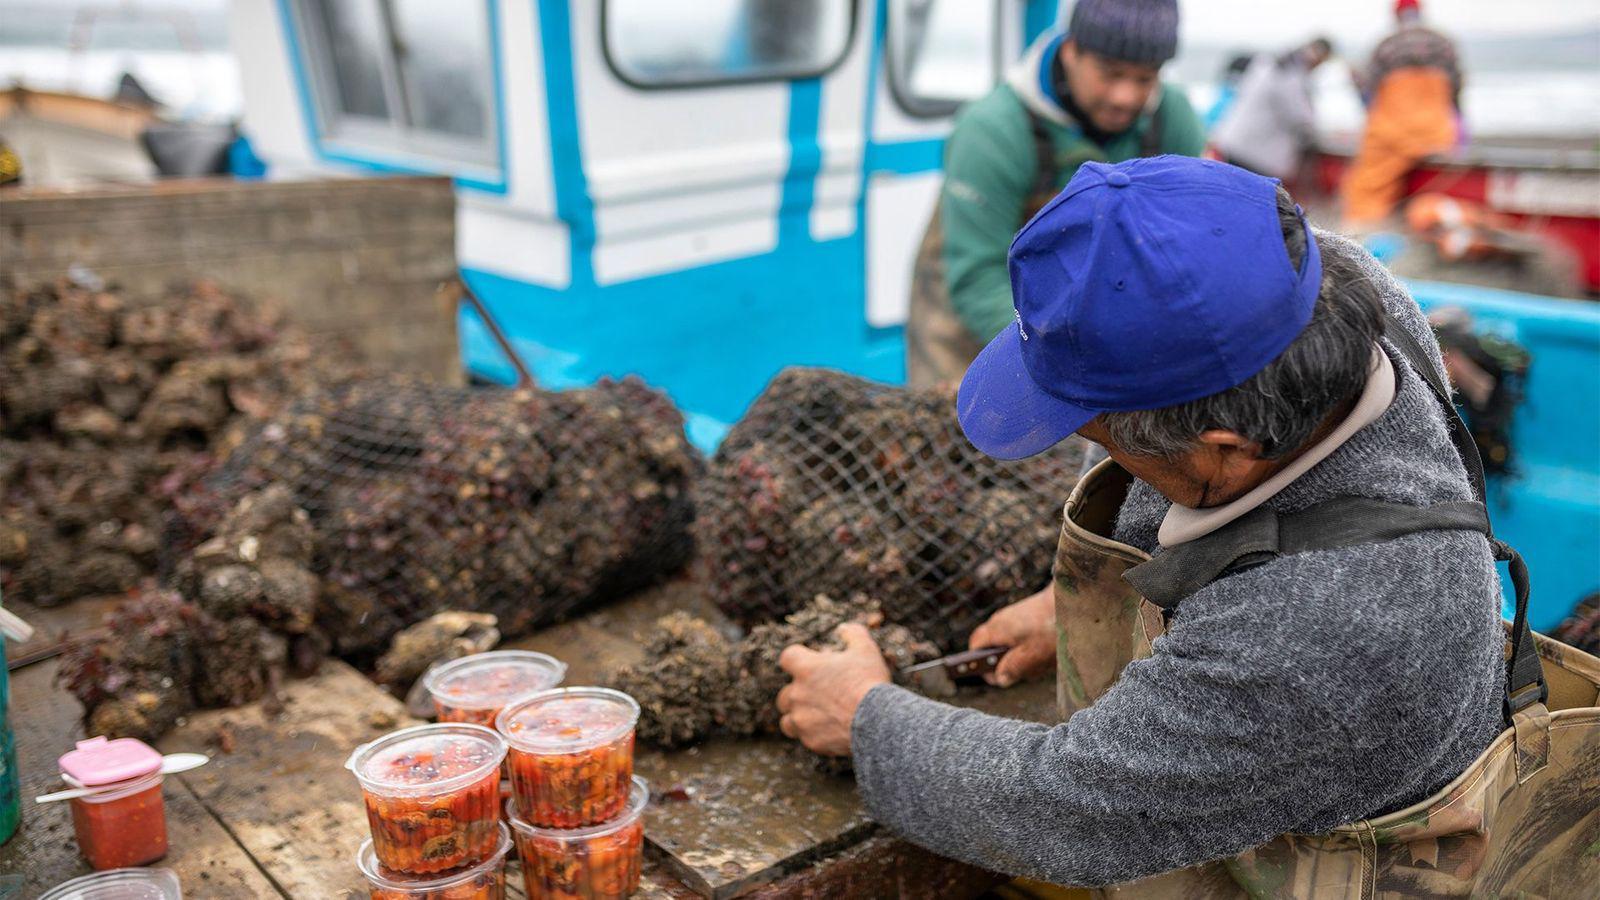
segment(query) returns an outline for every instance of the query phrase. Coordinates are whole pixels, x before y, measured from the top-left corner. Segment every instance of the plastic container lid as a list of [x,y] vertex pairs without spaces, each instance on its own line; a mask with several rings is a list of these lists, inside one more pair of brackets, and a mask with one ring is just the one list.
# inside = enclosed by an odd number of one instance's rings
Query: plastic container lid
[[453,707],[479,709],[498,709],[532,693],[543,691],[559,685],[566,672],[566,665],[553,657],[539,652],[512,650],[479,653],[449,662],[430,670],[424,677],[424,686],[433,697]]
[[76,878],[61,884],[42,895],[38,900],[182,900],[182,889],[178,878],[172,870],[163,868],[122,868],[107,870]]
[[475,865],[447,873],[422,876],[411,876],[383,868],[378,862],[372,841],[369,837],[360,846],[357,856],[357,863],[360,870],[375,887],[390,891],[425,894],[431,891],[441,891],[464,883],[502,866],[513,845],[510,829],[502,822],[499,826],[501,838],[494,852],[486,859]]
[[482,726],[462,723],[445,723],[416,726],[397,731],[356,748],[346,763],[365,789],[382,794],[439,794],[469,785],[498,770],[507,750],[505,740],[492,730]]
[[[159,788],[165,777],[159,771],[146,776],[97,788],[95,793],[75,798],[71,802],[76,803],[99,804],[112,802],[143,793],[153,788]],[[82,787],[70,778],[65,779],[74,787]]]
[[102,735],[77,742],[75,749],[61,756],[58,761],[59,769],[76,782],[86,787],[111,784],[145,776],[160,770],[162,763],[161,754],[143,742],[133,738],[109,740]]
[[637,821],[647,806],[650,796],[648,783],[638,776],[634,776],[627,804],[615,818],[595,825],[577,828],[550,828],[533,825],[519,818],[516,813],[515,798],[507,798],[506,805],[507,817],[513,827],[521,833],[546,839],[565,841],[585,839],[610,834]]
[[548,754],[570,753],[601,746],[618,738],[633,729],[640,715],[640,707],[634,699],[620,691],[595,687],[571,687],[544,691],[506,708],[496,719],[496,728],[516,749]]

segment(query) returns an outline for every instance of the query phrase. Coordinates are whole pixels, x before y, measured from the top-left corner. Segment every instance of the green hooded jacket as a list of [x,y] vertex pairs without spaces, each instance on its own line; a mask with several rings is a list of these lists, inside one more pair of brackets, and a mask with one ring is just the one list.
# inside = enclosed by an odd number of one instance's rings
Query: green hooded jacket
[[[945,147],[945,174],[936,221],[942,223],[941,266],[918,266],[917,279],[943,274],[944,288],[924,284],[916,289],[947,296],[949,306],[972,340],[980,346],[1014,318],[1006,255],[1013,236],[1038,205],[1039,152],[1035,137],[1036,120],[1053,147],[1056,177],[1049,194],[1061,190],[1085,161],[1119,162],[1145,154],[1154,127],[1157,152],[1198,156],[1205,145],[1200,121],[1181,89],[1163,84],[1153,105],[1130,130],[1102,146],[1090,140],[1056,99],[1050,84],[1051,66],[1064,35],[1058,33],[1040,38],[1008,75],[1005,82],[961,111]],[[914,319],[922,303],[913,302]]]

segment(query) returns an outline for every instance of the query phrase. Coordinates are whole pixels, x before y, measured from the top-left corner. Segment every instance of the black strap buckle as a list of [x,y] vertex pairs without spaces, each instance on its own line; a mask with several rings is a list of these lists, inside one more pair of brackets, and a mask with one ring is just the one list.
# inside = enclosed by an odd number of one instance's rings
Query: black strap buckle
[[1542,675],[1537,681],[1513,693],[1508,691],[1503,698],[1503,711],[1505,720],[1508,725],[1512,723],[1513,716],[1535,703],[1546,703],[1549,695],[1548,687]]

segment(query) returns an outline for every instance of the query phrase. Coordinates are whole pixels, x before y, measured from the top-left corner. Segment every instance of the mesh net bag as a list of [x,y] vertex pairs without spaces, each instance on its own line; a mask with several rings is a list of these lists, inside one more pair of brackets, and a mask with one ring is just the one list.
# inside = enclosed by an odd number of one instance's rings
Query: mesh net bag
[[315,571],[323,580],[323,623],[344,655],[377,649],[398,629],[447,608],[494,613],[507,636],[522,633],[649,584],[682,567],[691,554],[692,483],[704,465],[684,435],[682,416],[669,399],[634,378],[568,391],[457,388],[394,380],[353,381],[306,397],[249,436],[204,483],[181,497],[170,543],[179,548],[200,541],[240,496],[270,484],[284,484],[310,517],[315,534]]
[[776,376],[721,445],[698,492],[696,532],[705,577],[721,610],[744,625],[778,620],[821,593],[837,597],[864,593],[880,602],[887,618],[939,644],[946,652],[963,645],[970,631],[1001,607],[1047,584],[1059,530],[1061,505],[1079,473],[1083,445],[1075,438],[1031,459],[1007,463],[984,456],[963,436],[955,415],[955,387],[914,390],[880,385],[829,369],[790,368]]

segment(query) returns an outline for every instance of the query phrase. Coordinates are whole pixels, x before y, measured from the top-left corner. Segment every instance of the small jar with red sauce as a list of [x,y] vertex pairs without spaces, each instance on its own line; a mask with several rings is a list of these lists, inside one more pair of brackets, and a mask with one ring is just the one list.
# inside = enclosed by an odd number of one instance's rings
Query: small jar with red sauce
[[649,798],[648,785],[641,779],[633,777],[626,806],[616,818],[602,824],[576,829],[554,829],[538,827],[512,817],[527,897],[542,900],[617,900],[630,896],[639,886],[642,861],[644,825],[641,817]]
[[635,728],[640,712],[638,704],[625,693],[604,688],[577,687],[549,690],[509,706],[497,717],[497,728],[509,744],[508,765],[518,816],[529,824],[546,828],[572,828],[601,824],[617,817],[628,804],[632,773]]
[[364,841],[358,852],[357,865],[368,880],[370,888],[370,900],[505,900],[505,863],[514,845],[509,829],[501,824],[499,842],[490,857],[476,864],[442,874],[409,875],[385,868],[378,861],[372,840]]
[[64,779],[75,788],[92,788],[96,792],[70,801],[75,834],[81,853],[93,868],[100,870],[144,865],[164,857],[168,848],[161,773],[162,756],[144,742],[129,737],[111,740],[101,736],[78,742],[75,749],[61,756],[58,763]]
[[497,716],[507,706],[518,699],[558,686],[565,675],[566,665],[553,657],[539,652],[511,650],[473,654],[433,668],[424,677],[424,686],[432,696],[439,722],[467,722],[493,728]]
[[451,723],[404,728],[356,749],[346,764],[362,786],[376,860],[385,868],[409,875],[441,873],[483,861],[493,855],[501,835],[499,818],[500,768],[507,746],[496,732],[478,725]]

